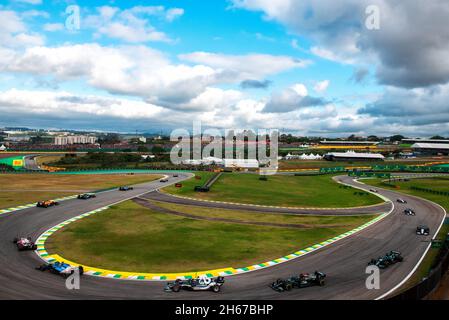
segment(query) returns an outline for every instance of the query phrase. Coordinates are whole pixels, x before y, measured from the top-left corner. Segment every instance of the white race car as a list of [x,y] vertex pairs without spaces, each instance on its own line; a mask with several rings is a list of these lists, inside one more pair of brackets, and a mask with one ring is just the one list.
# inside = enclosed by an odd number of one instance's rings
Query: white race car
[[182,280],[178,279],[174,282],[170,282],[165,286],[165,291],[170,292],[179,292],[180,290],[197,291],[212,291],[218,293],[221,289],[221,287],[224,283],[224,277],[211,278],[205,277],[200,277],[196,279]]

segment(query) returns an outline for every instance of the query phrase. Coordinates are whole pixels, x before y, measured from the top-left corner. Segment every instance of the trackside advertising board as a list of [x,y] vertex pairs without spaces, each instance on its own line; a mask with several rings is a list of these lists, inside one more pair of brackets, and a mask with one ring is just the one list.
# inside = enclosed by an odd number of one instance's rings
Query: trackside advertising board
[[22,156],[15,156],[17,157],[12,157],[0,159],[0,164],[4,164],[12,167],[17,170],[22,169],[24,166],[24,157]]

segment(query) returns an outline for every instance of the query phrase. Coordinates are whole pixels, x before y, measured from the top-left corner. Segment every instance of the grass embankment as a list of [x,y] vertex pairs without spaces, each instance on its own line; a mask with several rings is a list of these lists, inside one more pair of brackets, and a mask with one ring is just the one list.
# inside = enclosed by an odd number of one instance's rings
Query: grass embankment
[[[128,201],[85,219],[72,223],[49,238],[47,248],[50,253],[57,253],[67,259],[87,265],[111,270],[141,272],[180,272],[197,271],[227,267],[242,267],[278,258],[341,234],[353,229],[366,222],[372,217],[355,218],[351,217],[337,218],[333,223],[340,221],[343,226],[330,228],[316,227],[300,229],[244,225],[232,223],[202,221],[159,213]],[[332,222],[327,217],[296,217],[311,224],[321,225]]]
[[160,175],[63,175],[41,174],[0,174],[0,208],[7,208],[22,204],[26,204],[38,201],[71,195],[78,193],[111,188],[123,185],[129,185],[142,183],[158,179]]
[[234,210],[215,208],[209,208],[194,206],[181,205],[156,201],[149,201],[152,203],[162,208],[175,211],[190,214],[202,218],[214,218],[235,219],[241,221],[274,223],[303,225],[307,227],[315,227],[319,226],[326,227],[350,227],[356,225],[361,225],[375,218],[376,215],[342,216],[326,216],[306,215],[267,213],[259,213],[252,211]]
[[358,195],[359,191],[352,188],[346,188],[333,181],[331,176],[327,175],[323,176],[287,176],[283,175],[269,176],[267,181],[260,181],[258,175],[248,174],[224,173],[220,178],[213,186],[210,192],[204,193],[200,193],[194,192],[194,186],[204,184],[213,173],[200,173],[201,180],[192,179],[183,183],[183,188],[177,188],[173,186],[164,189],[166,192],[181,196],[194,197],[199,199],[220,201],[262,205],[296,207],[339,208],[362,206],[377,204],[382,202],[379,198],[373,195],[369,194]]
[[43,156],[39,156],[35,159],[38,166],[45,165],[46,165],[59,161],[62,157],[63,159],[63,155],[47,155]]
[[[449,178],[441,177],[436,178],[412,179],[408,181],[394,181],[391,183],[394,187],[384,184],[381,179],[364,180],[365,183],[378,187],[394,190],[404,193],[420,197],[434,202],[442,206],[449,213],[449,197],[411,189],[412,186],[432,189],[438,191],[449,191]],[[431,248],[419,268],[405,285],[404,290],[418,283],[429,274],[429,272],[440,250],[436,248]],[[449,232],[449,225],[445,224],[444,223],[436,239],[444,240]]]

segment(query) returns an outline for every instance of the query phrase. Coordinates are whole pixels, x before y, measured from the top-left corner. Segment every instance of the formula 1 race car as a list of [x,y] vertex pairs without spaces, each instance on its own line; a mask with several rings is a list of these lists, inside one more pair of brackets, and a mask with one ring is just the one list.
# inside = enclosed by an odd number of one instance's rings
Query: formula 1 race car
[[55,262],[53,263],[46,263],[36,268],[38,270],[43,272],[46,271],[50,271],[50,273],[57,274],[62,276],[66,278],[75,273],[76,270],[78,270],[80,275],[83,275],[84,271],[83,266],[73,267],[68,264],[63,262]]
[[269,286],[274,290],[280,292],[289,291],[295,288],[304,288],[314,286],[324,286],[325,282],[326,274],[317,271],[313,274],[303,273],[298,276],[294,276],[286,280],[278,279]]
[[179,292],[180,290],[197,291],[212,291],[216,293],[220,292],[221,287],[224,283],[224,277],[210,278],[204,277],[200,277],[196,279],[183,280],[177,279],[176,281],[167,283],[167,284],[164,290],[167,292]]
[[162,178],[164,179],[160,179],[161,184],[162,183],[165,183],[169,181],[167,178]]
[[418,226],[416,232],[417,235],[421,235],[426,236],[430,235],[430,228],[426,226]]
[[41,201],[37,202],[36,206],[38,207],[47,208],[52,206],[56,206],[60,203],[53,200],[47,200],[45,201]]
[[86,200],[94,198],[96,198],[96,195],[93,193],[88,193],[84,194],[81,194],[77,196],[77,198],[82,200]]
[[416,216],[416,212],[414,210],[407,208],[409,209],[405,209],[404,212],[404,214],[410,216]]
[[398,204],[399,203],[405,204],[408,202],[402,199],[397,199]]
[[384,269],[391,265],[398,263],[403,261],[403,258],[400,252],[396,251],[391,251],[384,256],[377,259],[372,259],[368,264],[369,266],[374,265],[380,268],[380,269]]
[[34,250],[32,251],[37,250],[37,246],[31,239],[31,237],[27,237],[29,238],[14,238],[13,243],[16,244],[19,251]]
[[119,188],[119,191],[130,191],[135,189],[132,187],[127,186],[123,186]]

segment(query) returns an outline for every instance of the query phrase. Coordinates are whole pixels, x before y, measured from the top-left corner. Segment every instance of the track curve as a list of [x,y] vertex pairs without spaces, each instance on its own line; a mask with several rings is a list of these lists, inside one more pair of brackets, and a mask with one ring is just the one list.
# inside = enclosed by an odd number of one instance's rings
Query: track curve
[[[164,283],[116,280],[91,277],[83,277],[80,290],[72,291],[66,290],[63,278],[33,270],[42,261],[32,252],[18,252],[10,240],[18,235],[29,235],[35,238],[51,227],[74,216],[158,189],[165,185],[159,182],[152,182],[135,186],[133,191],[123,193],[116,191],[102,193],[95,200],[82,202],[74,200],[65,201],[58,207],[47,209],[30,208],[11,214],[7,214],[0,218],[0,299],[7,299],[374,299],[388,292],[408,276],[425,252],[431,239],[437,232],[446,214],[441,207],[429,201],[387,190],[378,189],[380,194],[394,201],[399,197],[408,200],[407,207],[415,208],[417,217],[408,217],[403,214],[404,205],[396,204],[391,214],[376,224],[356,234],[306,256],[269,268],[227,278],[223,291],[219,294],[204,292],[182,292],[175,294],[163,292]],[[267,285],[278,278],[284,278],[300,272],[312,272],[316,270],[324,271],[328,276],[327,286],[323,287],[313,287],[280,294],[270,289]],[[405,261],[381,272],[381,290],[370,290],[365,289],[365,269],[367,261],[393,249],[401,251],[405,257]],[[418,224],[427,224],[431,229],[432,236],[424,238],[417,237],[414,232]],[[348,177],[338,177],[339,181],[367,190],[371,187],[356,182]],[[188,174],[180,174],[178,178],[170,177],[169,183],[175,183],[189,178]]]
[[324,209],[326,208],[303,208],[275,207],[246,204],[240,204],[212,201],[205,201],[197,199],[180,197],[158,191],[154,191],[141,196],[145,199],[183,205],[184,205],[235,210],[250,211],[261,213],[271,213],[305,215],[341,216],[365,215],[369,215],[389,212],[392,208],[391,202],[385,202],[380,204],[369,206],[346,208]]

